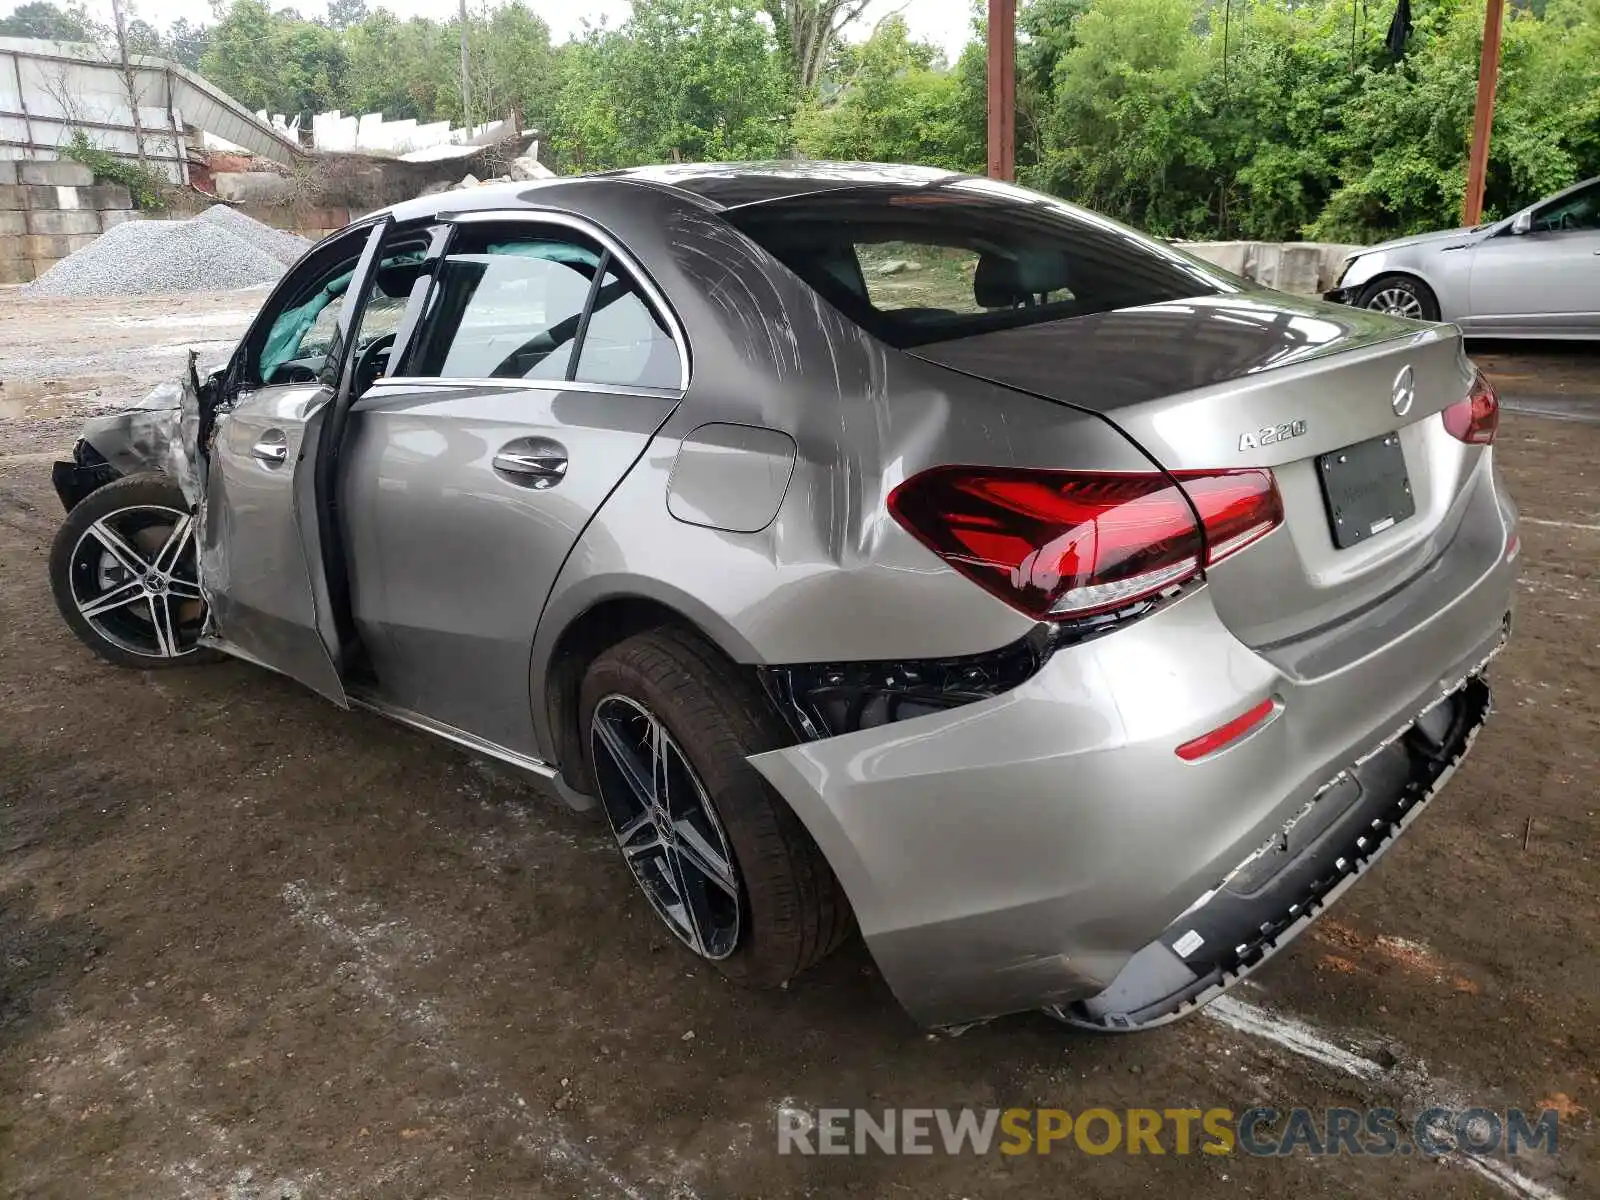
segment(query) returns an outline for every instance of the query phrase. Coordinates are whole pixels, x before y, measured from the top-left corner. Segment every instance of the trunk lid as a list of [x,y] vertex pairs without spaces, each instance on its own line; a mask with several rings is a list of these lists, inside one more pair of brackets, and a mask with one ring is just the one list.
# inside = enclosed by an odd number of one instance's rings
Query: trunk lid
[[[1265,648],[1327,627],[1362,610],[1418,573],[1448,544],[1460,519],[1462,495],[1484,450],[1452,439],[1436,413],[1467,395],[1473,372],[1454,326],[1422,327],[1376,314],[1273,293],[1242,293],[1176,301],[1017,328],[916,348],[911,353],[945,367],[1102,415],[1117,425],[1163,468],[1174,471],[1271,467],[1286,510],[1284,527],[1209,571],[1214,602],[1223,621],[1247,644]],[[1341,550],[1335,543],[1317,458],[1392,434],[1397,435],[1415,512]],[[1410,406],[1395,401],[1409,382]]]

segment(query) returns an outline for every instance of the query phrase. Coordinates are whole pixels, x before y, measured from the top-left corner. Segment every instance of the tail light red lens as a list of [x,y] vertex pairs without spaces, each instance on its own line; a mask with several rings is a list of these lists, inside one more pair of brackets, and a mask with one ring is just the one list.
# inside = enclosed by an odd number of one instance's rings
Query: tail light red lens
[[1487,445],[1494,441],[1498,429],[1499,403],[1495,389],[1481,372],[1477,372],[1467,397],[1444,409],[1441,413],[1446,430],[1455,438],[1469,444]]
[[[1264,535],[1282,521],[1281,503],[1271,473],[1261,470],[1183,473],[1173,478],[1159,473],[1098,473],[948,465],[927,470],[897,486],[887,502],[894,518],[953,568],[1027,614],[1041,620],[1069,619],[1114,610],[1150,597],[1201,572],[1204,558],[1213,563]],[[1194,520],[1198,510],[1206,530]]]

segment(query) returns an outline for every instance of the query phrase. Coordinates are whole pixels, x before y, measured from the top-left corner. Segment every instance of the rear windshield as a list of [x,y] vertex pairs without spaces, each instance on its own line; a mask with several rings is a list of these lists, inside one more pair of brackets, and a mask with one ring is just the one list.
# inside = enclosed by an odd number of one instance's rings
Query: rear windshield
[[1235,280],[1172,248],[1148,240],[1116,224],[1038,193],[984,179],[960,179],[927,187],[874,186],[844,189],[754,205],[725,213],[726,218],[780,260],[841,311],[884,341],[901,348],[955,339],[994,330],[1236,290]]

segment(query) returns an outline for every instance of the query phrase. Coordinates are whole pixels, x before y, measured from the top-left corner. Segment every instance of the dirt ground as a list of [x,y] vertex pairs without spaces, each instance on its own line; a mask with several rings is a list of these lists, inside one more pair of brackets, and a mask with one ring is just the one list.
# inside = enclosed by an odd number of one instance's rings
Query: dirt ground
[[[650,1197],[1423,1196],[1565,1198],[1600,1196],[1593,1109],[1600,1098],[1600,839],[1600,350],[1479,347],[1507,399],[1498,452],[1526,519],[1517,631],[1493,673],[1498,712],[1448,791],[1375,872],[1226,1005],[1164,1030],[1121,1039],[1080,1036],[1036,1015],[1001,1020],[954,1037],[921,1032],[900,1011],[857,943],[783,993],[744,994],[693,962],[658,928],[599,828],[539,791],[442,745],[364,714],[341,712],[293,684],[241,664],[139,674],[102,665],[75,641],[51,605],[44,559],[61,514],[47,476],[84,414],[131,397],[175,371],[190,343],[220,359],[261,295],[39,305],[0,295],[0,1195],[22,1197]],[[780,1108],[922,1106],[1191,1107],[1391,1105],[1411,1113],[1428,1103],[1560,1111],[1559,1152],[1485,1163],[1453,1157],[1040,1156],[803,1158],[775,1153]]]

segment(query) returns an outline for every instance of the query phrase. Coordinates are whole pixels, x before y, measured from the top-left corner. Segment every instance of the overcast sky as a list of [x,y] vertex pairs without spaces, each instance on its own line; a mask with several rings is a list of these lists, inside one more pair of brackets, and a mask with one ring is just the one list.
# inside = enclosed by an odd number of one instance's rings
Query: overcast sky
[[[863,37],[873,21],[896,10],[903,12],[913,36],[940,44],[952,64],[968,38],[971,0],[874,0],[855,35]],[[580,33],[585,19],[596,21],[605,16],[615,25],[627,16],[629,0],[591,0],[587,3],[564,0],[526,0],[530,7],[547,21],[557,42]],[[161,29],[180,16],[196,23],[210,23],[214,20],[208,0],[130,0],[133,13]],[[446,0],[369,0],[369,7],[385,7],[402,17],[425,16],[445,20],[457,10],[457,4]],[[308,17],[325,13],[326,0],[272,0],[274,7],[294,7]],[[89,0],[87,7],[93,16],[109,24],[112,18],[110,0]],[[15,7],[15,0],[0,0],[0,9],[8,11]],[[471,7],[478,8],[482,0],[468,0]]]

